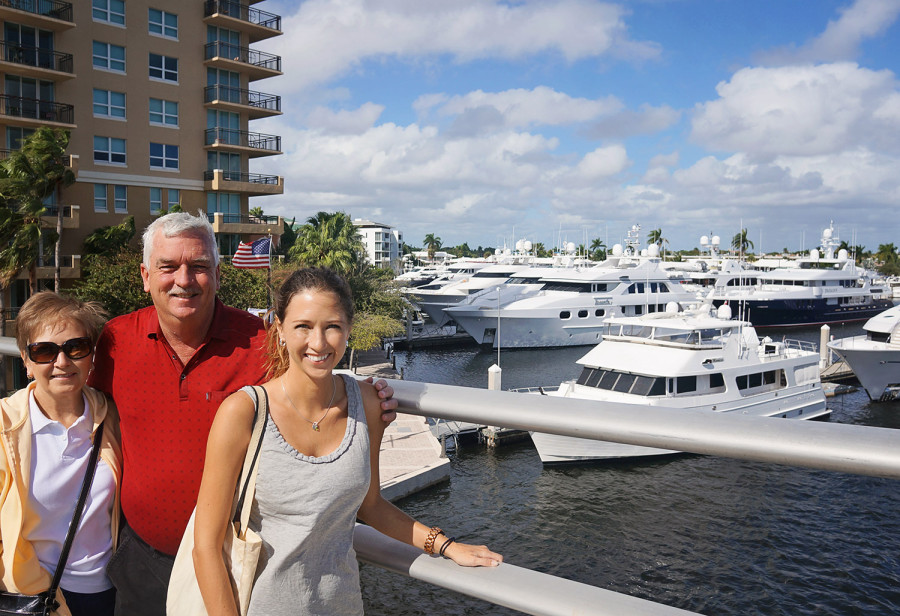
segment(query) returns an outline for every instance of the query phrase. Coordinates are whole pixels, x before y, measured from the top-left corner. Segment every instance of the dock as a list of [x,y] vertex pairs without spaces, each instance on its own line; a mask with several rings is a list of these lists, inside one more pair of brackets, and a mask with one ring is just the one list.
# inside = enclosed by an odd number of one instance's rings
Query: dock
[[[380,451],[380,482],[383,496],[390,501],[396,501],[426,488],[450,480],[450,461],[443,453],[440,442],[433,435],[425,417],[399,413],[396,420],[386,428]],[[386,352],[381,349],[355,353],[354,373],[359,378],[374,377],[396,379],[400,378]]]

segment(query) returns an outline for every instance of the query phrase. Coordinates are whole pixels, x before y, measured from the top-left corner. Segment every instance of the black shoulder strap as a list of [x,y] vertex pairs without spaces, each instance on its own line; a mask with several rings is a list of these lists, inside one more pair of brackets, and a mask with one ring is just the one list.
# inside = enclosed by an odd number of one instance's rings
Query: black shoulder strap
[[250,483],[254,478],[262,443],[262,432],[268,421],[268,396],[264,387],[254,385],[253,389],[256,394],[256,407],[253,430],[249,447],[256,446],[251,458],[248,450],[242,471],[238,486],[240,489],[233,513],[233,522],[237,522],[240,518]]
[[50,587],[47,592],[49,601],[54,602],[55,598],[68,557],[94,477],[103,435],[104,424],[102,421],[95,431],[92,450],[83,481],[80,494],[67,534]]

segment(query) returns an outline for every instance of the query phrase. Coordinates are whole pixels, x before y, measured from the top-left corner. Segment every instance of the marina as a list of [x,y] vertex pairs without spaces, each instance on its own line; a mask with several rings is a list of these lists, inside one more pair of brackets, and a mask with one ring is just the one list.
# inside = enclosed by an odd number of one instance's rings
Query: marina
[[[494,449],[464,445],[450,456],[450,480],[399,501],[405,510],[471,541],[486,542],[503,553],[508,562],[615,591],[704,614],[828,615],[863,614],[880,616],[900,611],[900,513],[900,497],[894,481],[706,456],[686,455],[644,462],[544,468],[531,442],[524,441]],[[367,613],[413,615],[435,613],[431,605],[440,605],[440,614],[512,614],[516,612],[455,594],[364,565],[362,574]],[[397,352],[396,364],[408,379],[485,388],[488,368],[497,361],[497,353],[458,348]],[[576,361],[584,348],[502,352],[503,389],[533,385],[538,373],[549,383],[577,377]],[[900,428],[900,407],[895,403],[870,403],[862,390],[831,399],[835,422]],[[790,331],[790,337],[818,341],[818,329]],[[833,327],[835,338],[860,332],[859,326]]]

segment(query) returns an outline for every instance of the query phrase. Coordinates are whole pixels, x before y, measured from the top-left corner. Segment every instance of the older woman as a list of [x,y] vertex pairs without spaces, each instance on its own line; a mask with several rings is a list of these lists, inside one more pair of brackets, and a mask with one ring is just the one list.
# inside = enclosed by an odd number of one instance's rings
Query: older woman
[[48,292],[34,294],[21,308],[16,321],[17,344],[31,382],[27,387],[0,402],[2,459],[0,463],[0,586],[6,591],[32,595],[49,589],[87,469],[96,428],[106,419],[95,476],[61,579],[60,615],[113,615],[115,592],[105,572],[114,547],[118,523],[119,451],[115,408],[103,394],[85,385],[93,364],[94,347],[106,317],[99,305]]
[[[269,330],[268,345],[272,378],[263,386],[271,415],[262,438],[254,504],[249,525],[262,538],[263,552],[249,608],[249,615],[362,615],[363,608],[352,536],[357,517],[386,535],[467,566],[497,566],[503,557],[484,546],[467,545],[444,535],[440,529],[419,523],[382,497],[379,482],[379,451],[384,430],[377,393],[372,385],[332,373],[345,351],[351,331],[354,308],[349,286],[340,276],[325,268],[298,269],[284,282],[275,297],[275,321]],[[239,614],[232,587],[224,565],[222,548],[235,488],[250,438],[256,408],[249,394],[240,391],[225,399],[213,422],[196,512],[194,559],[198,582],[208,613],[222,616]]]

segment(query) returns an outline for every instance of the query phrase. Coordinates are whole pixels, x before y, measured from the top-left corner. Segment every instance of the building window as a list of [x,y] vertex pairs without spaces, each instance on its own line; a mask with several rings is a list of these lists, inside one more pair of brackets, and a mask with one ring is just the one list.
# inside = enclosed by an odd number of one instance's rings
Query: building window
[[106,137],[94,136],[94,147],[93,158],[95,162],[111,164],[126,164],[126,143],[125,139]]
[[92,0],[92,15],[94,21],[106,22],[112,24],[125,25],[125,9],[124,0]]
[[167,207],[168,211],[172,211],[173,206],[180,205],[180,190],[176,189],[167,189]]
[[93,67],[118,72],[125,73],[125,48],[117,45],[95,41],[93,41]]
[[149,74],[150,78],[174,82],[178,82],[178,59],[174,57],[164,56],[159,54],[149,53]]
[[127,213],[127,186],[123,185],[114,185],[114,211],[117,213]]
[[151,124],[178,127],[178,103],[174,101],[170,101],[159,99],[149,98],[149,120]]
[[150,211],[151,215],[155,215],[160,213],[162,208],[162,189],[158,187],[150,187]]
[[151,8],[149,10],[149,33],[173,39],[177,39],[178,33],[178,15]]
[[98,89],[93,89],[93,113],[95,117],[126,118],[126,107],[125,103],[126,97],[125,93],[111,91]]
[[108,205],[107,184],[94,184],[94,212],[108,212]]
[[10,150],[17,150],[21,148],[24,139],[32,135],[35,131],[35,129],[24,128],[20,127],[6,126],[6,147]]
[[155,143],[150,143],[150,168],[178,170],[179,166],[179,147],[176,145],[170,145]]

